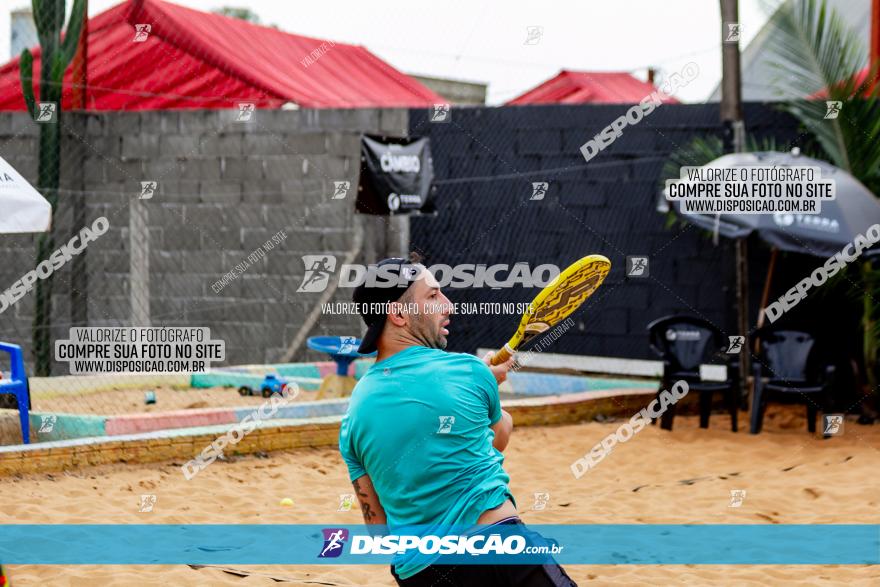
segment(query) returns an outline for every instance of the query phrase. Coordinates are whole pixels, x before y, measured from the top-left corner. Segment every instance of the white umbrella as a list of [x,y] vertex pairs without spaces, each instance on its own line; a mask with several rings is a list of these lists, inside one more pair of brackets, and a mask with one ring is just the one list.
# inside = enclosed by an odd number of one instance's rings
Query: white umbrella
[[16,171],[10,164],[0,157],[0,234],[17,233],[45,232],[49,230],[51,218],[51,206],[47,200]]

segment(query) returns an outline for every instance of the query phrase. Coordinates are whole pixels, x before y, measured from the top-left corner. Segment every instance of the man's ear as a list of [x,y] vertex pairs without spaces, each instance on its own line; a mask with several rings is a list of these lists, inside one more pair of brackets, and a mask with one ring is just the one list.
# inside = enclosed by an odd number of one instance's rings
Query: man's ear
[[389,305],[389,311],[386,319],[398,327],[402,327],[406,324],[406,320],[403,314],[403,305],[399,302],[391,302]]

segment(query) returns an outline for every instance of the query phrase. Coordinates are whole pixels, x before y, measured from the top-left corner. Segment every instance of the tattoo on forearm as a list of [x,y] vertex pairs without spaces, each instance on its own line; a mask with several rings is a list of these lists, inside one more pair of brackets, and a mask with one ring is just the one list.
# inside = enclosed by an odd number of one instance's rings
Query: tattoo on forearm
[[370,496],[361,487],[358,480],[354,480],[353,485],[354,489],[361,503],[362,512],[364,520],[369,523],[369,521],[378,516],[371,507],[369,500]]

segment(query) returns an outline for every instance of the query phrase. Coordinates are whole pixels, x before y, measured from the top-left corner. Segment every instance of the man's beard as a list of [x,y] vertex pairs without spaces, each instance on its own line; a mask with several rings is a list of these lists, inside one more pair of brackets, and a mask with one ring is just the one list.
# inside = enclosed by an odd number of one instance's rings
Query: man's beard
[[414,314],[412,317],[411,332],[415,338],[422,342],[425,347],[444,350],[447,345],[447,339],[439,332],[440,328],[435,326],[427,315],[419,314]]

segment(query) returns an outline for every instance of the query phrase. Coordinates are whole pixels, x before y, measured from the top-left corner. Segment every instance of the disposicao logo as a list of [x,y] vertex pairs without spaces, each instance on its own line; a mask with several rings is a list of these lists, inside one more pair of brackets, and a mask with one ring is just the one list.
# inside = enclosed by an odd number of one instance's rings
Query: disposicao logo
[[2,313],[31,291],[35,286],[36,281],[47,279],[75,256],[79,255],[89,244],[108,232],[110,225],[108,219],[102,216],[96,219],[91,226],[84,227],[65,244],[39,263],[36,268],[31,270],[4,291],[0,291],[0,313]]
[[324,541],[322,549],[317,558],[334,558],[338,557],[342,554],[344,545],[349,536],[349,530],[342,528],[334,528],[330,529],[323,529]]
[[[338,273],[338,287],[348,288],[365,284],[369,287],[400,287],[420,277],[423,266],[414,264],[398,265],[377,266],[358,264],[341,264],[337,272],[337,258],[332,255],[303,255],[304,273],[303,280],[296,292],[315,293],[326,290],[334,274]],[[441,287],[461,288],[488,287],[495,289],[508,288],[518,285],[526,288],[545,287],[561,273],[559,267],[551,264],[542,264],[533,268],[526,262],[520,262],[513,265],[505,264],[460,264],[453,266],[438,264],[427,267]]]

